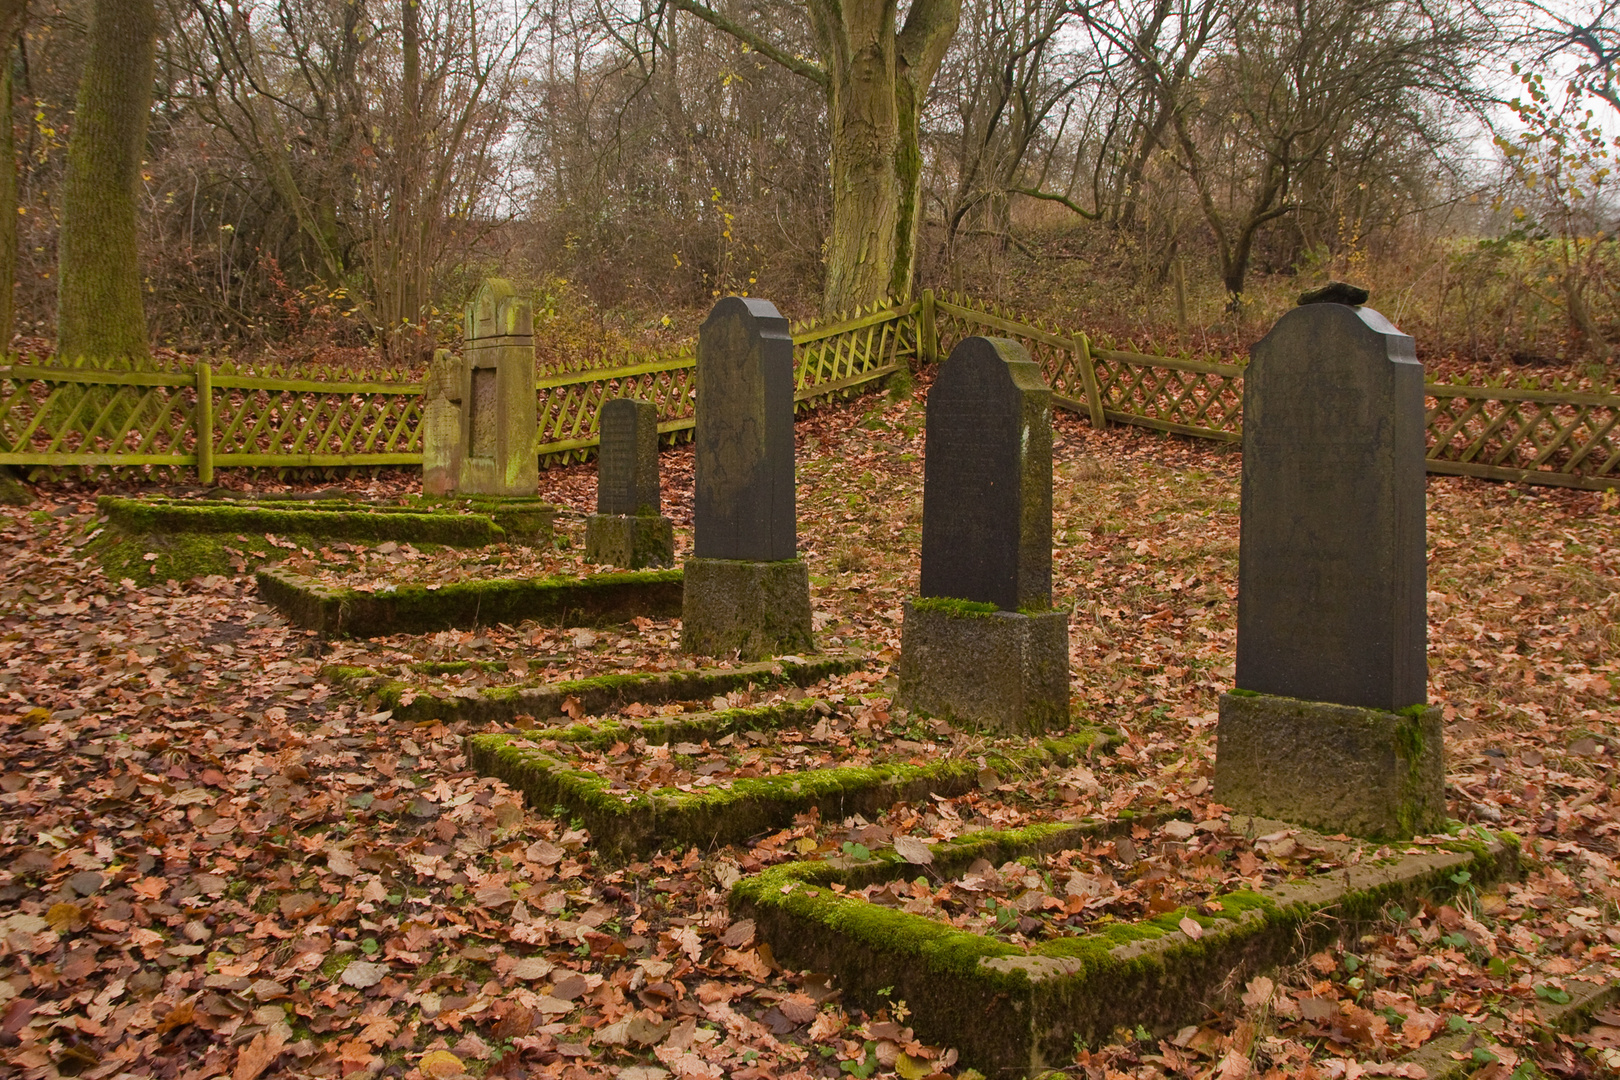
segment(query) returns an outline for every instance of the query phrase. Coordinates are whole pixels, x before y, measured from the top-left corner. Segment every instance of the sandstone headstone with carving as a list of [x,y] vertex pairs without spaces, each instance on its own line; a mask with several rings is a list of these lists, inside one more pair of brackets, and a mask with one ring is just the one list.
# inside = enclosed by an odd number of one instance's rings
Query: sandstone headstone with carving
[[1068,704],[1068,613],[1051,610],[1052,419],[1050,389],[1023,347],[1013,340],[973,337],[960,342],[942,366],[928,397],[922,540],[921,598],[905,605],[897,700],[906,707],[943,716],[965,725],[1017,732],[1038,732],[1067,722]]
[[1308,295],[1253,348],[1245,374],[1236,691],[1222,698],[1216,778],[1218,798],[1235,809],[1363,835],[1410,835],[1445,819],[1439,714],[1426,704],[1425,421],[1423,375],[1412,340],[1376,311],[1346,301],[1365,300],[1365,292],[1338,284]]
[[659,473],[657,417],[656,407],[649,402],[620,398],[607,401],[599,412],[598,493],[597,513],[587,517],[586,556],[591,562],[637,569],[652,566],[670,566],[673,562],[673,529],[671,521],[659,513],[661,499]]
[[463,362],[447,350],[436,350],[423,385],[420,426],[423,458],[423,493],[432,496],[446,496],[455,493],[459,479],[459,457],[461,449],[461,390],[465,376]]
[[681,649],[686,652],[748,659],[813,649],[807,566],[797,558],[793,420],[793,346],[787,323],[770,301],[729,296],[718,302],[701,328],[698,342],[695,447],[694,556],[685,566]]
[[462,493],[501,496],[534,496],[538,485],[538,461],[536,453],[537,413],[532,307],[504,278],[487,278],[465,310],[465,375],[461,386],[462,438],[458,488]]

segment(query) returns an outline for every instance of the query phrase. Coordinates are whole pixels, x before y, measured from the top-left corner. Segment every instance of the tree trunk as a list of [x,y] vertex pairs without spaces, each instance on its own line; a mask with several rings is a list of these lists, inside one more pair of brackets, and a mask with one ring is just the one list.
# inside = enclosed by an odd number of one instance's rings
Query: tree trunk
[[141,360],[150,357],[137,246],[137,193],[152,96],[157,22],[153,0],[94,0],[90,21],[89,46],[69,143],[62,198],[63,218],[59,241],[58,355],[68,358],[91,357],[107,361]]
[[15,289],[18,248],[18,167],[14,122],[13,52],[26,14],[26,0],[0,0],[0,354],[9,352],[15,326]]

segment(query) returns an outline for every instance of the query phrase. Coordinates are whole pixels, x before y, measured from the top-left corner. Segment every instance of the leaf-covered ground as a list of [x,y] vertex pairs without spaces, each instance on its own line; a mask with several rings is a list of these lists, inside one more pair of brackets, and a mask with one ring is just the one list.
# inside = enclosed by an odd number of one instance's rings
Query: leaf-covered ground
[[[739,849],[674,851],[624,867],[599,860],[584,832],[522,806],[508,787],[467,770],[458,726],[400,724],[321,682],[321,665],[338,659],[406,675],[417,660],[499,659],[506,670],[460,678],[463,686],[677,666],[675,622],[650,620],[603,632],[508,626],[318,646],[258,603],[246,576],[174,584],[107,582],[82,549],[94,496],[84,487],[46,487],[36,510],[5,510],[0,560],[0,1055],[17,1076],[316,1076],[787,1076],[959,1073],[950,1048],[916,1043],[903,1002],[873,1016],[849,1008],[823,975],[781,969],[722,899],[729,881],[768,862],[1121,809],[1180,808],[1197,827],[1190,836],[1132,835],[1130,847],[1075,852],[1039,876],[997,866],[887,896],[1006,934],[1041,934],[1074,915],[1132,917],[1172,898],[1209,896],[1227,881],[1308,869],[1286,836],[1239,843],[1209,791],[1217,694],[1233,677],[1238,454],[1126,428],[1096,432],[1060,413],[1055,534],[1057,600],[1074,606],[1072,641],[1076,718],[1123,729],[1119,751],[1045,774],[985,777],[970,796],[895,807],[875,820],[805,820]],[[1520,1019],[1527,1003],[1560,999],[1580,972],[1616,975],[1616,837],[1617,511],[1611,496],[1430,479],[1431,698],[1446,710],[1452,815],[1524,836],[1527,877],[1393,917],[1382,930],[1248,985],[1241,1004],[1179,1032],[1122,1031],[1110,1045],[1077,1047],[1073,1070],[1092,1077],[1403,1076],[1395,1059],[1437,1034],[1506,1018],[1475,1056],[1487,1075],[1593,1075],[1620,1064],[1620,1016],[1604,1014],[1590,1035],[1536,1042]],[[800,421],[800,520],[821,641],[874,653],[872,668],[809,689],[836,705],[818,754],[865,730],[892,741],[947,737],[889,707],[902,604],[917,580],[922,440],[921,390],[912,399],[856,401]],[[296,555],[307,569],[374,583],[572,569],[595,488],[591,466],[545,473],[541,492],[564,504],[569,550],[440,555],[332,549]],[[667,509],[689,541],[690,448],[664,455]],[[382,497],[410,489],[405,473],[346,483],[356,493]]]

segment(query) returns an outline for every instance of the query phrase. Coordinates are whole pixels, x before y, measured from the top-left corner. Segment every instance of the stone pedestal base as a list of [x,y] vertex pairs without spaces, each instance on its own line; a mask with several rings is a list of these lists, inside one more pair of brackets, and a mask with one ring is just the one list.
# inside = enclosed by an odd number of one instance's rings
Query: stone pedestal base
[[951,602],[909,601],[904,608],[897,705],[936,715],[963,726],[1015,733],[1036,733],[1066,726],[1069,716],[1069,645],[1067,612],[1056,611],[1033,615],[1002,611],[978,613],[951,609]]
[[681,652],[720,657],[736,655],[743,660],[756,660],[782,654],[814,651],[807,564],[799,559],[770,562],[693,558],[685,562]]
[[589,562],[633,569],[673,566],[673,524],[667,516],[594,514],[588,516],[585,543],[585,557]]
[[550,546],[554,535],[555,506],[537,499],[518,498],[473,497],[469,503],[476,512],[487,513],[495,523],[505,531],[509,543],[527,546]]
[[1221,696],[1214,794],[1219,802],[1239,812],[1284,819],[1327,832],[1375,838],[1405,838],[1443,828],[1446,819],[1441,711],[1433,706],[1413,715],[1274,696],[1231,693]]

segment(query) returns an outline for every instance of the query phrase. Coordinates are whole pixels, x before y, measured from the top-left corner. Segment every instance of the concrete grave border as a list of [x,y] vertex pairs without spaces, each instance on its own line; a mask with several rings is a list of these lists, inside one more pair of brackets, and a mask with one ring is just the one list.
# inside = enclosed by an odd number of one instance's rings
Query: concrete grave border
[[[665,788],[644,792],[628,803],[610,790],[609,780],[538,748],[513,744],[545,739],[599,746],[656,732],[663,740],[717,738],[732,732],[786,728],[810,722],[824,703],[808,700],[635,723],[614,722],[518,733],[486,733],[467,736],[464,745],[470,765],[481,774],[500,778],[521,791],[532,808],[546,814],[559,807],[582,820],[599,849],[617,856],[645,855],[661,849],[739,843],[755,835],[791,824],[795,816],[817,807],[825,819],[877,813],[898,802],[963,794],[979,785],[979,757],[920,764],[898,763],[813,769],[734,781],[728,787],[688,790]],[[1004,772],[1073,762],[1092,748],[1106,745],[1107,733],[1086,728],[1059,739],[1048,739],[1025,751],[983,754],[988,766]]]
[[[97,501],[98,514],[105,518],[102,535],[95,538],[94,549],[109,577],[149,578],[154,564],[160,577],[184,580],[211,573],[233,574],[238,560],[255,565],[284,558],[281,551],[267,547],[266,533],[294,546],[314,548],[324,543],[347,542],[371,545],[390,541],[415,545],[464,548],[506,543],[550,545],[556,508],[539,500],[446,500],[399,505],[323,499],[262,498],[257,500],[100,497]],[[239,558],[225,551],[226,545],[246,552]],[[251,555],[254,548],[266,550],[264,559]]]
[[[391,710],[395,719],[408,722],[439,720],[504,723],[522,714],[542,720],[563,716],[562,705],[570,697],[590,716],[632,703],[657,703],[708,698],[752,685],[763,688],[796,685],[806,687],[830,676],[863,668],[869,658],[862,654],[828,653],[807,658],[787,657],[734,667],[604,674],[581,679],[547,683],[418,692],[407,701],[410,686],[370,668],[332,665],[322,670],[322,678],[354,695],[368,700],[375,694],[377,708]],[[453,674],[484,665],[477,662],[416,664],[415,669],[425,674]],[[489,662],[486,670],[501,671],[505,666]]]
[[[1166,1026],[1194,1019],[1242,988],[1249,978],[1378,918],[1386,904],[1456,891],[1455,875],[1476,884],[1518,873],[1518,840],[1506,835],[1485,840],[1457,837],[1428,851],[1352,866],[1319,877],[1220,897],[1224,910],[1213,916],[1184,907],[1138,923],[1116,923],[1089,935],[1043,941],[1026,948],[830,890],[834,883],[854,890],[873,883],[914,877],[922,871],[888,850],[864,862],[844,859],[783,864],[742,879],[730,891],[732,915],[754,919],[760,936],[784,962],[832,973],[848,1001],[868,1008],[903,999],[914,1014],[910,1022],[920,1039],[957,1047],[963,1063],[991,1075],[1026,1075],[1069,1063],[1076,1037],[1095,1043],[1122,1025]],[[932,848],[935,873],[950,873],[983,856],[996,864],[1025,855],[1047,853],[1110,835],[1121,823],[1095,820],[1073,825],[1047,824],[1009,831],[976,833]],[[1183,918],[1195,920],[1203,931],[1196,940],[1178,928]]]
[[682,570],[601,574],[582,578],[528,578],[483,580],[444,585],[435,589],[406,584],[385,592],[367,592],[322,584],[313,578],[276,567],[266,567],[256,573],[259,595],[294,625],[330,636],[366,637],[435,632],[453,628],[467,629],[501,623],[516,625],[527,619],[559,626],[598,626],[626,622],[637,616],[669,618],[680,614],[683,589]]

